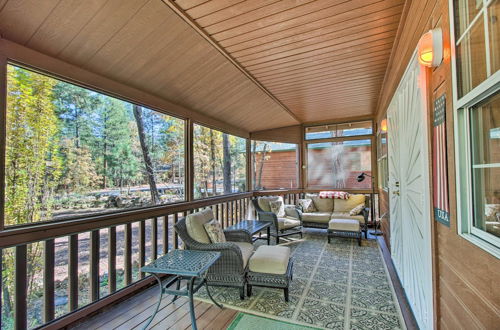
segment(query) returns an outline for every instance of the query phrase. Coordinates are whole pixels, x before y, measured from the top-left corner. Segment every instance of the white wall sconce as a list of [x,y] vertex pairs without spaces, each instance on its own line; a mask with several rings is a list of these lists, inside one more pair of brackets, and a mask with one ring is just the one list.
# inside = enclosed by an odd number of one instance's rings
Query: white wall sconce
[[423,35],[420,39],[418,43],[418,59],[421,64],[427,67],[436,67],[440,65],[443,59],[443,41],[442,32],[441,28],[437,28],[429,31]]

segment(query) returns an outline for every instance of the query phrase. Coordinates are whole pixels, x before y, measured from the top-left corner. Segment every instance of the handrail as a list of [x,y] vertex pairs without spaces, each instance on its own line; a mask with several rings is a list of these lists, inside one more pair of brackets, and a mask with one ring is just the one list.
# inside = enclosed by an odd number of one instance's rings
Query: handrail
[[252,192],[247,192],[213,197],[187,202],[182,202],[165,205],[133,210],[110,214],[105,214],[78,219],[59,220],[55,221],[35,223],[21,226],[7,228],[0,232],[0,249],[62,236],[74,234],[85,231],[94,230],[128,223],[136,221],[140,219],[146,219],[163,216],[167,214],[179,213],[195,209],[235,200],[252,197]]

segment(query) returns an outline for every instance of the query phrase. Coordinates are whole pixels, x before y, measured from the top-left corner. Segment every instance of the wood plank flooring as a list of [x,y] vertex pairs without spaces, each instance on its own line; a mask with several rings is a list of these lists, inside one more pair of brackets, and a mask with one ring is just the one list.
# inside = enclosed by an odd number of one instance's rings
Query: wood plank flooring
[[[148,320],[155,308],[158,300],[158,286],[154,286],[122,302],[115,305],[80,324],[70,328],[73,329],[84,330],[103,329],[141,329]],[[179,297],[175,303],[170,304],[172,296],[164,296],[158,313],[151,324],[147,329],[173,329],[178,330],[191,329],[188,299],[184,297]],[[195,301],[195,313],[197,320],[198,329],[226,329],[238,312],[228,308],[221,309],[211,304]]]

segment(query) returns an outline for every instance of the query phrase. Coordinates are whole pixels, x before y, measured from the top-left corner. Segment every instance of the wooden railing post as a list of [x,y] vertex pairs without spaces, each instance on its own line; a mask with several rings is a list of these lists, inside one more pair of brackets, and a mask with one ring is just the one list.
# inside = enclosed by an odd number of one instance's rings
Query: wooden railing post
[[132,283],[132,260],[131,262],[132,254],[132,228],[131,223],[127,223],[125,226],[125,232],[124,265],[124,277],[125,285],[128,285]]
[[14,322],[14,326],[16,330],[21,330],[27,328],[27,263],[27,245],[20,245],[15,248],[15,289]]
[[163,254],[164,254],[168,253],[169,249],[169,220],[170,214],[169,216],[168,214],[163,217],[163,240]]
[[69,311],[75,311],[78,307],[78,234],[74,234],[69,237],[69,251],[68,272],[68,276],[69,280],[68,285],[69,307]]
[[[141,220],[139,223],[139,267],[143,267],[145,264],[145,220]],[[142,278],[146,275],[142,272],[140,272],[139,275],[140,278]]]
[[54,239],[50,239],[45,241],[44,252],[44,283],[43,287],[44,291],[44,308],[43,321],[46,323],[54,319],[55,313],[54,297],[55,291],[54,280],[55,255],[54,246]]
[[116,227],[113,226],[108,229],[108,283],[109,295],[116,291]]
[[90,270],[90,300],[91,302],[95,301],[99,299],[99,290],[100,284],[99,273],[99,269],[100,255],[99,251],[100,243],[100,239],[99,230],[95,230],[91,232],[90,249],[90,258],[89,262]]
[[156,217],[152,219],[152,234],[151,232],[152,238],[152,260],[156,260],[158,256],[158,218]]

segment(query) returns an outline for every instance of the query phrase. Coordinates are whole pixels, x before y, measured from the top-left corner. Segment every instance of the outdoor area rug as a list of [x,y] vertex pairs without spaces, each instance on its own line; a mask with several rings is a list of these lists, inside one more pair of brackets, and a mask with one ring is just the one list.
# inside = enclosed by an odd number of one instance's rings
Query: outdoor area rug
[[[326,230],[306,229],[304,239],[297,239],[281,245],[290,247],[294,261],[293,280],[290,286],[290,300],[287,304],[284,300],[283,290],[267,288],[253,287],[252,297],[240,301],[238,288],[211,287],[211,292],[216,300],[229,308],[256,315],[301,325],[332,329],[405,329],[403,318],[378,244],[376,240],[363,240],[360,247],[355,239],[335,238],[328,245]],[[200,290],[194,298],[210,303],[204,290]]]
[[257,329],[262,330],[296,330],[319,329],[313,327],[305,326],[288,322],[262,317],[244,313],[239,313],[227,329],[230,330],[253,330]]

